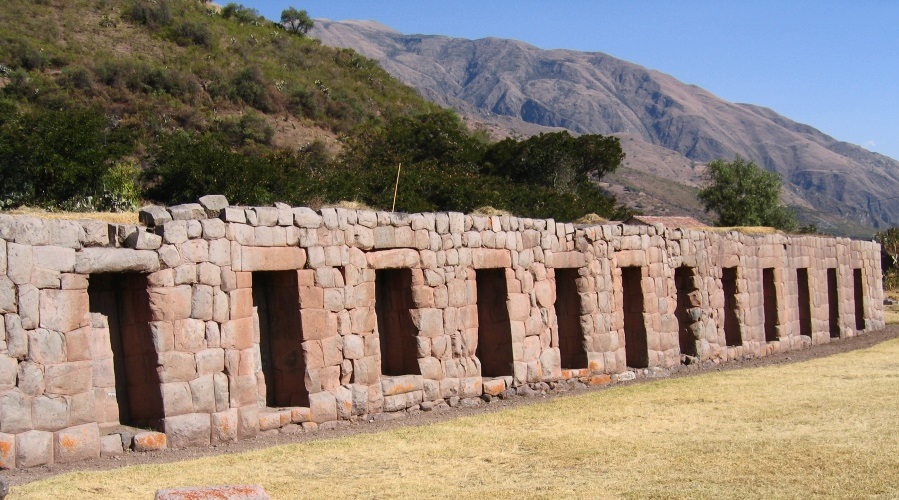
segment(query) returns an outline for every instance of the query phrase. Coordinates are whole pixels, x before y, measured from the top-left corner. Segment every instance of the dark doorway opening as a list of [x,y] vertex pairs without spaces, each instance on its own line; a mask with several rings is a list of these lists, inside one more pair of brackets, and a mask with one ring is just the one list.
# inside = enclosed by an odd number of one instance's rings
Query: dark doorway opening
[[810,288],[808,270],[806,267],[797,269],[798,299],[800,330],[800,334],[812,338],[811,302]]
[[563,269],[555,269],[556,291],[556,300],[555,307],[558,324],[559,345],[561,358],[561,368],[566,369],[576,369],[587,368],[588,364],[587,356],[584,344],[584,336],[580,321],[580,299],[577,289],[576,281],[579,276],[577,269]]
[[677,293],[677,303],[675,313],[679,328],[679,342],[681,355],[696,356],[697,352],[696,343],[697,339],[691,328],[698,320],[697,308],[701,306],[698,299],[698,287],[694,268],[683,266],[675,269],[675,282]]
[[831,338],[839,338],[841,333],[839,313],[839,301],[838,286],[837,269],[833,268],[827,268],[827,291],[828,299],[829,321],[829,332]]
[[856,330],[860,331],[865,330],[864,295],[864,279],[862,269],[854,269],[853,272],[854,294],[855,318],[855,322]]
[[778,300],[775,281],[775,268],[763,268],[763,298],[764,320],[765,338],[767,342],[772,342],[779,339],[778,331],[777,327],[779,323]]
[[737,290],[738,271],[736,267],[723,268],[722,277],[722,284],[724,295],[724,320],[725,340],[727,346],[742,346],[742,337],[740,329],[740,325],[737,313],[737,302],[736,298]]
[[476,274],[478,322],[478,340],[476,355],[481,363],[482,376],[492,377],[509,376],[513,375],[513,357],[511,327],[507,304],[508,293],[505,273],[505,269],[477,269]]
[[420,375],[420,368],[418,363],[416,338],[418,333],[411,316],[411,311],[414,307],[412,291],[412,276],[411,269],[383,269],[376,271],[376,300],[375,304],[381,351],[381,370],[383,375],[393,376],[400,375]]
[[309,406],[309,397],[305,382],[305,361],[302,346],[303,339],[299,300],[297,271],[285,271],[252,272],[252,284],[253,302],[259,323],[261,364],[266,386],[265,404],[270,407],[299,406]]
[[642,269],[638,267],[623,267],[622,272],[622,292],[624,311],[625,346],[626,356],[626,365],[635,368],[643,368],[648,367],[648,352],[647,333],[644,321],[644,303],[642,289]]
[[[90,275],[88,288],[89,304],[94,329],[103,328],[108,330],[114,376],[114,387],[96,387],[102,389],[114,390],[120,424],[141,427],[153,425],[155,421],[164,417],[160,380],[157,370],[158,358],[150,330],[151,313],[146,276],[138,273],[105,273]],[[99,365],[104,360],[94,358],[94,363]]]

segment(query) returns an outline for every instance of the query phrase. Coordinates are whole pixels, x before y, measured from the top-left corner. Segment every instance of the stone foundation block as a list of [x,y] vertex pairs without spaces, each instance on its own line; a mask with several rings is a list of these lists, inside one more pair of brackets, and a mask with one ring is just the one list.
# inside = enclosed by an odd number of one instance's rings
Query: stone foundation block
[[381,383],[382,392],[384,396],[392,396],[422,390],[422,376],[416,375],[406,375],[402,376],[382,376]]
[[0,469],[10,469],[16,467],[16,436],[12,434],[0,433]]
[[209,414],[194,413],[192,414],[183,415],[172,417],[166,417],[163,422],[165,433],[171,446],[178,448],[194,446],[208,446],[210,442],[211,431]]
[[140,452],[155,451],[165,449],[168,447],[168,440],[165,433],[149,431],[136,434],[133,437],[131,447],[133,451]]
[[484,380],[482,383],[483,393],[492,396],[498,396],[506,389],[506,385],[504,380],[500,379],[495,379],[491,380]]
[[260,432],[262,432],[274,429],[278,429],[281,425],[281,416],[279,412],[259,412],[258,416],[259,420],[259,428]]
[[100,437],[100,457],[118,456],[124,454],[124,449],[121,434],[112,434]]
[[210,416],[211,426],[211,441],[214,445],[216,443],[231,442],[236,441],[238,436],[238,420],[239,416],[237,407],[220,412],[214,413]]
[[49,432],[32,430],[16,435],[16,463],[18,467],[25,468],[52,464],[54,460],[53,445],[53,433]]
[[254,406],[246,406],[238,409],[238,428],[237,433],[239,439],[251,438],[256,436],[259,432],[259,428],[258,407]]
[[56,433],[55,446],[55,463],[67,463],[95,458],[99,458],[100,454],[100,443],[99,428],[96,423],[90,423],[65,429]]
[[326,422],[337,420],[336,396],[326,391],[322,391],[310,395],[310,416],[312,421],[320,424]]

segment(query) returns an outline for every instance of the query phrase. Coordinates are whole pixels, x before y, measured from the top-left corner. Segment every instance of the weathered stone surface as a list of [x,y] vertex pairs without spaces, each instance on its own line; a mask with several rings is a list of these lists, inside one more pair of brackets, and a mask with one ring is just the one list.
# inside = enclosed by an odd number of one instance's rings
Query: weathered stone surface
[[16,284],[24,284],[30,281],[34,264],[33,253],[33,247],[10,242],[7,245],[7,277]]
[[40,327],[64,333],[89,325],[88,315],[89,303],[89,298],[86,290],[54,290],[48,289],[40,291]]
[[111,434],[100,437],[100,456],[103,457],[117,456],[122,455],[124,451],[121,434]]
[[18,311],[17,300],[17,290],[15,284],[6,276],[0,274],[0,313],[14,313]]
[[46,366],[45,371],[46,394],[72,395],[82,393],[88,391],[92,386],[92,379],[93,369],[90,361],[77,361],[57,364]]
[[171,214],[163,207],[154,205],[142,207],[139,211],[139,221],[143,224],[150,227],[156,226],[160,226],[163,224],[172,220]]
[[226,485],[224,486],[210,486],[161,489],[156,492],[155,500],[183,500],[206,499],[251,500],[269,500],[270,497],[261,485]]
[[48,465],[54,463],[54,446],[53,433],[42,431],[31,430],[16,435],[16,446],[17,466],[21,468],[26,468],[44,465]]
[[286,270],[302,269],[306,262],[306,251],[297,247],[248,247],[244,246],[241,250],[240,268],[234,270],[247,271],[263,271]]
[[96,422],[72,427],[59,431],[55,435],[55,463],[66,463],[96,458],[100,458],[100,443],[99,428]]
[[498,249],[474,248],[471,253],[472,259],[472,267],[476,269],[503,269],[511,267],[511,255],[508,250]]
[[409,249],[393,249],[367,253],[366,256],[369,266],[374,269],[388,269],[411,268],[419,267],[420,263],[419,253],[415,250]]
[[198,203],[189,203],[169,207],[168,211],[169,211],[173,220],[197,220],[206,218],[206,211],[202,205]]
[[11,469],[16,467],[16,450],[15,446],[16,442],[16,436],[12,434],[0,433],[0,469]]
[[214,211],[221,211],[230,205],[227,199],[224,195],[213,195],[206,195],[199,198],[199,202],[205,210]]
[[237,440],[238,436],[238,408],[232,408],[227,410],[222,411],[211,414],[211,443],[217,443],[232,442]]
[[85,248],[77,253],[76,257],[75,272],[82,274],[88,274],[114,272],[134,272],[151,273],[160,269],[159,258],[155,252],[150,250],[139,250],[108,248]]
[[203,413],[194,413],[164,418],[164,427],[165,433],[168,438],[169,446],[177,448],[196,446],[208,446],[210,443],[211,429],[210,424],[210,415]]
[[138,250],[155,250],[160,248],[162,244],[162,237],[156,234],[149,232],[140,227],[138,230],[130,234],[125,240],[125,245],[126,247]]
[[22,327],[27,330],[36,329],[39,325],[39,290],[34,286],[30,284],[23,284],[18,286],[17,292],[18,312],[21,322]]
[[138,452],[156,451],[168,448],[167,447],[167,437],[165,433],[149,431],[151,432],[143,432],[135,434],[132,439],[131,448],[132,450]]
[[310,417],[313,422],[321,424],[325,422],[337,420],[337,416],[336,399],[334,395],[326,391],[310,394]]

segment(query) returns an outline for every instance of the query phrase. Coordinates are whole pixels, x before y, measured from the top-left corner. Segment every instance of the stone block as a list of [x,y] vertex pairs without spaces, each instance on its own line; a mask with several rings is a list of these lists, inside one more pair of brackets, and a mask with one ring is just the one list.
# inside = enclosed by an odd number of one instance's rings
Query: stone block
[[503,269],[512,267],[511,259],[511,255],[509,251],[504,249],[497,249],[475,248],[471,250],[472,267],[476,269],[496,269],[501,268]]
[[399,249],[386,250],[368,253],[366,256],[369,266],[374,269],[387,269],[410,268],[415,268],[420,266],[420,256],[417,250],[403,248]]
[[45,390],[47,394],[72,395],[89,391],[93,387],[92,382],[93,369],[90,361],[76,361],[45,366]]
[[411,319],[413,323],[418,330],[418,335],[424,337],[430,338],[439,336],[444,334],[443,312],[441,309],[433,308],[427,309],[414,309],[410,310]]
[[33,330],[39,326],[39,290],[34,286],[30,284],[22,284],[17,287],[18,314],[21,320],[22,327],[27,330]]
[[132,272],[151,273],[160,270],[160,258],[155,251],[147,250],[137,250],[118,248],[101,248],[84,248],[76,254],[75,272],[81,274],[88,274],[114,272]]
[[51,431],[56,431],[64,428],[69,425],[68,406],[68,401],[63,397],[39,396],[33,399],[32,407],[33,425],[36,430]]
[[214,413],[210,415],[211,429],[211,443],[223,443],[236,441],[238,436],[238,408],[232,408],[230,409]]
[[210,415],[203,413],[194,413],[190,414],[182,415],[171,417],[166,417],[163,421],[163,427],[168,440],[169,446],[180,448],[196,446],[209,446],[211,433]]
[[30,282],[33,266],[34,268],[33,255],[33,247],[10,242],[7,245],[7,275],[15,284],[24,284]]
[[16,435],[16,465],[21,468],[26,468],[52,464],[54,461],[54,444],[53,433],[44,431],[29,430]]
[[132,439],[131,449],[136,452],[145,452],[162,450],[168,448],[168,441],[165,433],[150,431],[148,432],[141,432],[134,435]]
[[149,232],[143,228],[139,228],[128,236],[125,241],[125,246],[132,249],[139,250],[155,250],[160,248],[163,241],[161,236]]
[[310,415],[311,421],[320,424],[326,422],[337,420],[336,397],[329,392],[325,391],[310,394]]
[[15,284],[6,276],[0,275],[0,314],[5,313],[15,313],[18,311],[17,300],[17,290]]
[[530,312],[530,297],[526,294],[508,293],[507,304],[510,321],[525,321],[529,318]]
[[296,247],[260,247],[244,246],[241,251],[240,271],[262,271],[291,270],[302,269],[306,262],[306,253],[304,249]]
[[192,287],[187,285],[172,287],[160,287],[152,288],[148,290],[151,314],[151,319],[155,321],[172,321],[190,318],[191,313],[192,293]]
[[306,207],[293,208],[294,223],[297,227],[306,228],[319,228],[322,224],[322,216],[311,209]]
[[200,197],[198,201],[205,210],[215,212],[220,211],[229,206],[227,198],[223,195],[210,194]]
[[270,497],[261,485],[222,485],[220,486],[205,486],[189,487],[169,488],[157,490],[155,496],[155,500],[182,500],[205,499],[253,500],[269,500]]
[[88,312],[89,308],[89,298],[86,290],[57,290],[47,289],[40,291],[40,327],[64,333],[72,331],[82,327],[89,326]]
[[100,457],[107,457],[118,456],[123,455],[124,451],[121,434],[111,434],[100,437]]
[[0,433],[0,469],[11,469],[16,467],[16,436],[12,434]]
[[172,220],[172,216],[163,206],[151,205],[140,208],[138,215],[139,215],[139,222],[149,227],[160,226]]
[[238,438],[241,439],[255,437],[259,432],[258,408],[255,406],[246,406],[238,409]]
[[160,353],[158,356],[158,363],[157,372],[162,383],[175,382],[187,382],[196,378],[196,367],[194,354],[175,351]]
[[189,203],[169,207],[168,210],[170,213],[173,220],[194,220],[205,219],[207,216],[204,207],[198,203]]
[[100,441],[99,428],[96,422],[81,425],[68,428],[55,433],[55,463],[67,463],[100,457]]
[[324,309],[303,309],[301,315],[301,321],[304,340],[319,340],[338,335],[337,314]]
[[393,396],[422,390],[422,376],[418,375],[406,375],[398,376],[382,377],[381,382],[382,392],[384,396]]
[[216,406],[214,390],[214,380],[213,375],[201,376],[189,382],[193,406],[194,411],[200,413],[212,413],[216,411]]
[[65,338],[63,334],[55,331],[51,331],[44,329],[40,329],[27,332],[28,340],[28,356],[29,360],[45,365],[57,363],[62,363],[66,361],[65,346]]
[[252,347],[254,343],[254,329],[252,316],[246,318],[238,319],[229,321],[222,325],[221,332],[221,346],[227,349],[235,349],[240,350]]

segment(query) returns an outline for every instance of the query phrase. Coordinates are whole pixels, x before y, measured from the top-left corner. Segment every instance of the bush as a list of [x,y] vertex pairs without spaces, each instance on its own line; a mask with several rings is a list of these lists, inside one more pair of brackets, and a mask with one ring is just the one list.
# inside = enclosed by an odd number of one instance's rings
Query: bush
[[137,24],[140,24],[152,29],[157,29],[161,27],[168,26],[172,21],[172,14],[167,0],[158,0],[151,2],[144,0],[130,0],[123,12],[123,18]]
[[231,84],[231,97],[235,100],[241,101],[263,112],[272,112],[274,107],[268,88],[265,82],[261,71],[255,67],[251,67],[237,73],[232,79]]
[[207,24],[196,22],[186,21],[182,21],[171,28],[170,36],[173,41],[180,45],[184,46],[192,44],[210,49],[214,46],[214,38],[212,33]]
[[270,145],[274,134],[274,129],[266,120],[263,116],[252,112],[244,114],[238,118],[227,119],[220,122],[218,128],[227,139],[229,143],[238,146],[251,143]]

